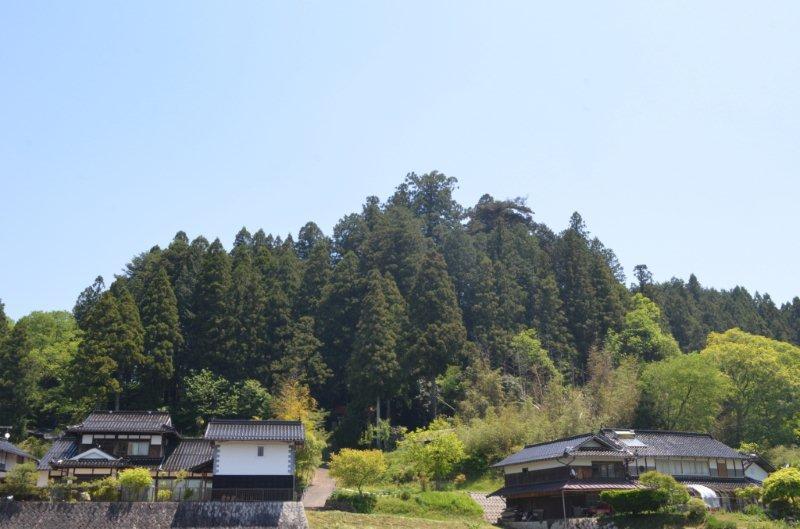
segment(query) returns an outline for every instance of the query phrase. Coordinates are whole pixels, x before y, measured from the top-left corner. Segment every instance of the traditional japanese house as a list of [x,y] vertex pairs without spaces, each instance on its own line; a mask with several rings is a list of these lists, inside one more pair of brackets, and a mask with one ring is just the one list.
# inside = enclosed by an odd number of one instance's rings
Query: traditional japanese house
[[16,465],[31,462],[36,462],[36,459],[31,455],[8,441],[4,439],[0,439],[0,481],[2,481],[10,470]]
[[298,421],[211,420],[206,427],[205,438],[213,443],[213,499],[226,500],[290,501],[296,499],[295,464],[296,449],[305,442],[304,426]]
[[761,481],[752,476],[764,477],[766,473],[747,470],[758,463],[752,455],[743,454],[706,434],[668,431],[604,429],[597,432],[527,446],[493,466],[504,470],[505,486],[492,494],[505,497],[508,509],[519,519],[530,520],[582,516],[596,512],[599,502],[599,493],[604,490],[636,488],[639,474],[652,470],[672,475],[687,486],[691,494],[700,497],[712,508],[734,509],[738,507],[735,490]]

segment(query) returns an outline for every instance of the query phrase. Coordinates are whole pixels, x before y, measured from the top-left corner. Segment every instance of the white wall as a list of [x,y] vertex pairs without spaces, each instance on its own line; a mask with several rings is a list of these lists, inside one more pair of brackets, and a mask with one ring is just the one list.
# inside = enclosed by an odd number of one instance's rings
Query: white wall
[[762,482],[770,474],[755,462],[748,466],[745,470],[745,476],[752,479]]
[[[562,467],[566,465],[556,460],[546,460],[544,461],[535,461],[511,465],[504,467],[504,474],[520,473],[524,467],[530,471],[534,471]],[[602,457],[597,457],[581,456],[581,457],[561,459],[565,462],[570,462],[570,466],[574,467],[579,466],[591,466],[593,462],[602,462],[606,463],[619,462],[623,461],[619,459],[609,459],[607,460]]]
[[[215,453],[214,473],[218,475],[289,475],[293,474],[290,445],[287,443],[249,442],[218,442]],[[260,457],[257,454],[259,445],[264,447],[264,455]]]

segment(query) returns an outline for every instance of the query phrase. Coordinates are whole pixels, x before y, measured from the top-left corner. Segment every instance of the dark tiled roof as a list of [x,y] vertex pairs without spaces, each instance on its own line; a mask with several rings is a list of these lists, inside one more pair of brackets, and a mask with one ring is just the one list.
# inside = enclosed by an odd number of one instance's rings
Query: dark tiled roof
[[211,461],[213,456],[213,449],[211,441],[206,439],[188,439],[184,438],[166,459],[160,468],[166,471],[190,470],[194,468],[198,467]]
[[0,440],[0,452],[4,452],[15,455],[34,460],[36,459],[31,455],[19,448],[13,444],[5,440]]
[[160,411],[94,411],[80,424],[68,428],[68,432],[75,433],[96,433],[107,432],[150,433],[155,434],[171,432],[175,432],[169,413]]
[[511,497],[519,495],[538,494],[557,493],[562,491],[570,491],[593,492],[605,490],[633,489],[638,487],[634,481],[614,480],[580,480],[572,479],[541,483],[526,484],[514,486],[504,487],[490,494],[490,496],[498,496]]
[[206,439],[214,441],[248,440],[261,441],[271,441],[304,442],[305,438],[304,427],[300,421],[278,421],[270,420],[266,421],[244,420],[224,420],[212,419],[208,424],[205,434]]
[[[592,440],[598,441],[602,444],[610,444],[611,441],[601,436],[590,433],[589,433],[552,441],[527,446],[522,450],[509,456],[493,466],[497,467],[533,461],[553,459],[564,456],[565,451],[571,454],[575,452],[583,443]],[[590,452],[596,455],[603,455],[610,454],[614,456],[626,453],[622,451],[610,450],[600,450]]]
[[675,478],[685,485],[701,485],[716,491],[726,492],[760,483],[746,478],[722,478],[718,479],[710,478],[698,480],[699,479],[689,479],[685,480],[678,477]]
[[[746,456],[714,438],[710,435],[701,433],[649,430],[635,430],[635,438],[646,446],[630,447],[638,456],[665,456],[712,457],[742,459],[748,459]],[[612,430],[603,430],[607,433]]]
[[77,454],[78,446],[77,438],[72,437],[64,437],[55,440],[48,451],[39,462],[38,468],[41,470],[47,470],[51,468],[51,463],[60,460],[65,460]]

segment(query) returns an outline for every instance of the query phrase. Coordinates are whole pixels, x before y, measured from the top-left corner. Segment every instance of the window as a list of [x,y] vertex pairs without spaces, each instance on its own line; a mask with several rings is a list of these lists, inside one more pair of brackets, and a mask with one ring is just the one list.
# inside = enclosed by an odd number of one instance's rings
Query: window
[[528,472],[529,469],[527,467],[523,467],[522,470],[523,474],[524,473]]
[[262,446],[258,446],[257,449],[257,456],[259,457],[263,457],[264,453],[264,447]]
[[129,456],[145,456],[149,455],[149,443],[145,441],[128,441],[127,454]]
[[608,478],[617,478],[622,477],[621,469],[619,465],[614,463],[593,463],[593,477]]

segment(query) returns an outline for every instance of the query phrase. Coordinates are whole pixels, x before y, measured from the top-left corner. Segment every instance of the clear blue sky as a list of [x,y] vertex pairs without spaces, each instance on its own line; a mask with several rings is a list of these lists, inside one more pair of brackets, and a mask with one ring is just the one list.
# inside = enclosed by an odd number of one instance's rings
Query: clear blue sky
[[343,214],[358,210],[366,195],[388,196],[407,172],[437,169],[460,179],[457,200],[470,206],[486,191],[497,197],[527,196],[538,220],[563,230],[572,211],[581,211],[591,231],[616,251],[627,270],[646,262],[659,280],[696,273],[704,284],[724,288],[740,284],[784,301],[800,293],[797,203],[800,196],[800,2],[379,2],[278,1],[192,2],[5,2],[0,9],[0,296],[14,319],[34,309],[70,309],[78,293],[100,273],[110,279],[136,253],[168,243],[176,231],[221,238],[227,246],[240,226],[285,234],[314,219],[327,233]]

